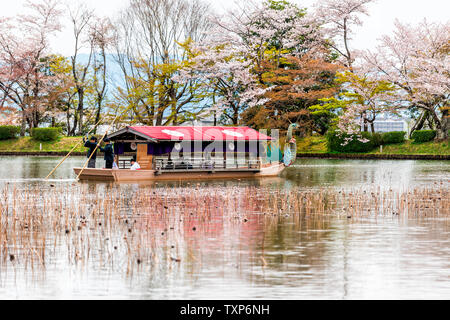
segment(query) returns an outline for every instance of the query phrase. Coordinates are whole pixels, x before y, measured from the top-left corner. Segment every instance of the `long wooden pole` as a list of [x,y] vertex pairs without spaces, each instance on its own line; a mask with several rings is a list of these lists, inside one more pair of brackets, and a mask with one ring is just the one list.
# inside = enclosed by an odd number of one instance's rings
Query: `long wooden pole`
[[88,165],[88,164],[92,157],[96,152],[101,143],[104,139],[108,133],[108,132],[117,120],[122,114],[118,114],[111,124],[109,126],[94,150],[91,154],[87,161],[85,163],[82,169],[79,174],[78,173],[77,180],[78,180],[81,175]]
[[[58,169],[67,158],[69,158],[70,154],[81,144],[83,140],[82,140],[78,142],[69,152],[59,163],[47,176],[45,179],[46,180]],[[102,120],[99,120],[95,125],[87,134],[88,135],[99,125]]]

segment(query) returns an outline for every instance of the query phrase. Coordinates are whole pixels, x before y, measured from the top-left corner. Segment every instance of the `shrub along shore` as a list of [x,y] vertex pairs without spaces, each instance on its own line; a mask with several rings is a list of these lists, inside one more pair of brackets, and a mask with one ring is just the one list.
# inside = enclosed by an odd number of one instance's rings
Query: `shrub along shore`
[[418,131],[413,134],[413,140],[405,140],[406,133],[402,132],[393,132],[381,134],[377,133],[373,135],[369,133],[363,133],[363,136],[366,141],[362,142],[355,138],[346,144],[343,142],[350,136],[340,136],[332,132],[326,136],[312,136],[298,139],[298,157],[336,158],[378,159],[429,159],[450,160],[450,140],[438,141],[434,140],[435,132],[430,130]]
[[[450,160],[450,141],[434,141],[435,131],[416,131],[413,136],[413,140],[405,140],[406,132],[393,132],[381,134],[375,134],[363,133],[364,143],[350,136],[341,136],[332,132],[324,136],[312,136],[298,139],[298,156],[301,157],[373,159],[429,159]],[[2,126],[0,130],[0,155],[20,156],[33,155],[60,156],[66,155],[71,149],[81,141],[82,137],[62,137],[58,128],[44,128],[33,131],[31,137],[17,138],[17,128]],[[82,143],[73,151],[73,155],[86,155],[86,149]],[[343,140],[352,138],[346,145]]]
[[[66,154],[83,138],[79,137],[60,137],[54,141],[39,141],[29,137],[22,137],[24,138],[19,138],[0,141],[0,154],[4,155],[55,155]],[[74,155],[86,154],[86,147],[85,149],[82,143],[73,152]]]
[[[450,141],[436,142],[414,143],[410,140],[403,143],[384,146],[382,154],[379,147],[369,152],[363,153],[346,153],[332,152],[328,151],[326,138],[322,137],[307,137],[299,140],[298,149],[298,157],[313,158],[337,158],[382,159],[429,159],[450,160]],[[0,155],[5,156],[36,156],[40,155],[51,156],[64,156],[83,138],[79,137],[60,137],[56,141],[46,142],[37,141],[30,137],[19,138],[0,141]],[[74,150],[73,155],[86,155],[86,149],[81,143],[80,146]],[[42,143],[42,150],[39,148]]]

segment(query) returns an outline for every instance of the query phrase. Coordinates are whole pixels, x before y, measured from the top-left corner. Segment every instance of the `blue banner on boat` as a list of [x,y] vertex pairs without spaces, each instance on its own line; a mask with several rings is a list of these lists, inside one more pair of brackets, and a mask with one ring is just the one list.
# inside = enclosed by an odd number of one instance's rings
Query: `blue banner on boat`
[[288,147],[286,147],[284,152],[284,156],[283,161],[286,166],[290,166],[292,164],[293,160],[293,155],[290,148]]
[[267,155],[267,160],[273,162],[277,162],[282,160],[283,155],[279,147],[274,143],[270,143],[269,145],[268,143],[266,155]]

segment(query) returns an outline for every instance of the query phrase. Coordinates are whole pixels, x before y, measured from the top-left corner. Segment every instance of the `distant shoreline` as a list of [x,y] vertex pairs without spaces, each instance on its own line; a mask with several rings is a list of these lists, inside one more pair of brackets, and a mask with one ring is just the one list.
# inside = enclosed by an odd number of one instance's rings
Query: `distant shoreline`
[[368,154],[364,153],[360,154],[343,154],[321,153],[298,153],[296,158],[308,158],[331,159],[338,159],[373,160],[450,160],[450,155],[441,155],[419,154]]
[[[297,153],[297,158],[301,159],[308,158],[331,159],[344,159],[367,160],[450,160],[450,155],[440,155],[418,154],[414,155],[404,154],[343,154],[321,153]],[[30,152],[18,151],[0,151],[0,156],[66,156],[68,152],[46,152],[34,151]],[[74,152],[70,155],[75,156],[86,156],[86,152]]]
[[[28,152],[20,151],[0,151],[0,156],[65,156],[68,154],[68,150],[67,152],[49,152],[45,151],[41,152],[37,151]],[[72,152],[71,155],[74,156],[86,156],[86,152]]]

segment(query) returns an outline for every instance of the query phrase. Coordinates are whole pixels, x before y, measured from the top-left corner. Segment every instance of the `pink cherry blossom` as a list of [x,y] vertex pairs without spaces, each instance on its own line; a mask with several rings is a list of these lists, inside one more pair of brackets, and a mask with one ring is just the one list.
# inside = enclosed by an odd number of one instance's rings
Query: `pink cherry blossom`
[[443,138],[447,137],[450,124],[448,110],[450,94],[450,58],[449,54],[450,32],[450,21],[443,23],[430,23],[425,20],[417,25],[409,25],[396,21],[393,35],[381,37],[381,42],[377,49],[373,51],[366,52],[364,56],[364,62],[380,75],[385,80],[393,83],[399,88],[396,92],[396,99],[400,103],[396,106],[400,109],[415,107],[425,110],[431,114],[438,130],[438,137]]
[[27,122],[33,127],[37,126],[42,117],[48,91],[59,80],[49,72],[49,38],[61,28],[59,18],[62,13],[58,6],[58,2],[54,0],[43,1],[26,3],[29,13],[20,15],[14,18],[0,18],[0,102],[6,103],[21,113],[22,120]]

